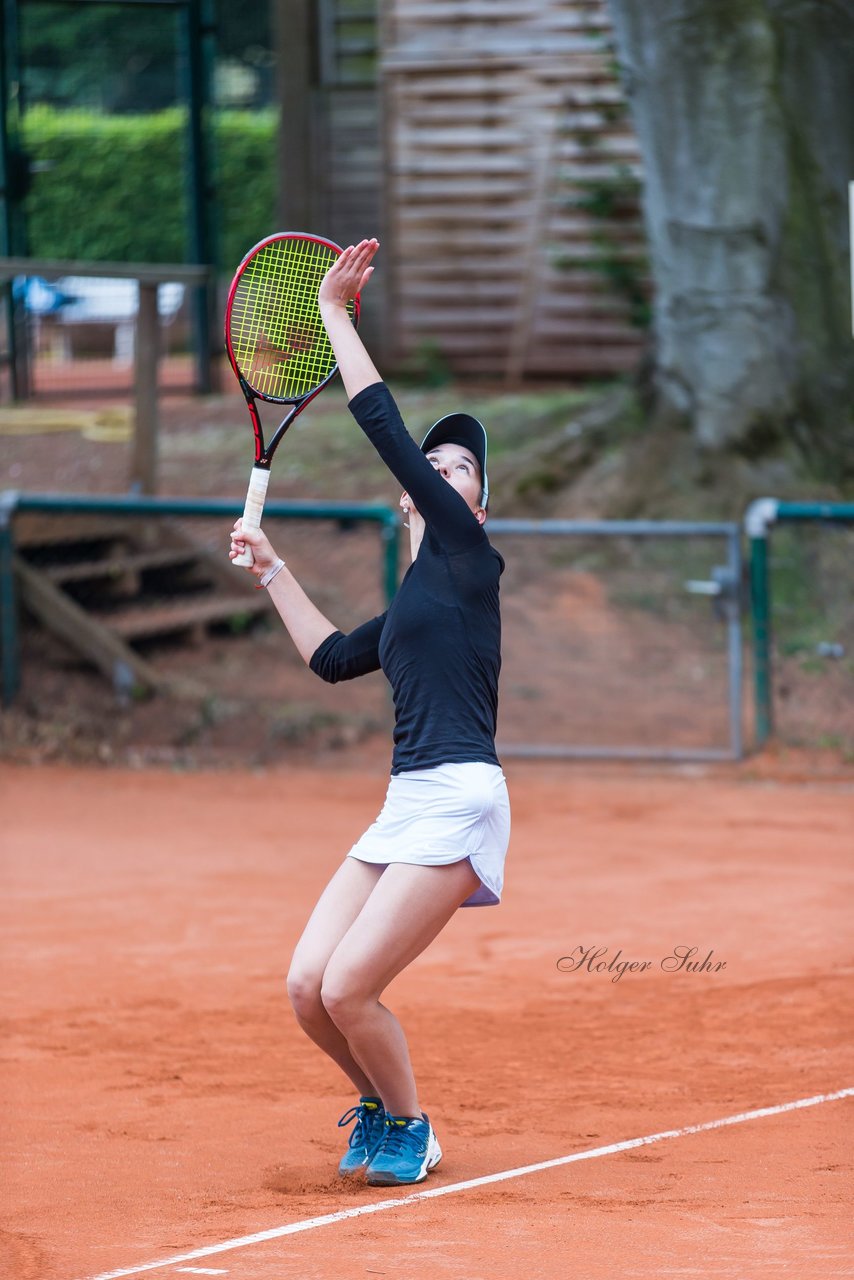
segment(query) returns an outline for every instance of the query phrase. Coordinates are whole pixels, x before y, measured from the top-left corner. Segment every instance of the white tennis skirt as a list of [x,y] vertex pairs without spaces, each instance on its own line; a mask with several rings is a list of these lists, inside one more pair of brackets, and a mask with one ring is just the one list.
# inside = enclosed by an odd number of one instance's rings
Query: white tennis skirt
[[502,895],[505,859],[510,833],[510,807],[505,778],[499,765],[477,762],[447,764],[392,775],[383,808],[378,817],[347,855],[374,864],[402,863],[435,866],[468,859],[482,883],[461,905],[465,907],[499,904]]

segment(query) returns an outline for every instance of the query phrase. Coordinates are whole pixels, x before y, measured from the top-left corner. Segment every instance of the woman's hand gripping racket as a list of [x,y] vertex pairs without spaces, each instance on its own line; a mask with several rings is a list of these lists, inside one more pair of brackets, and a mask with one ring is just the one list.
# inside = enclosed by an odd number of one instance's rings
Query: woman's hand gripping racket
[[[260,527],[272,459],[277,446],[298,414],[333,378],[338,369],[317,302],[318,288],[326,273],[342,252],[339,246],[321,237],[295,233],[270,236],[255,246],[241,262],[230,288],[225,315],[225,339],[228,356],[247,402],[254,433],[255,452],[241,528],[254,530]],[[266,447],[256,403],[257,399],[292,406]],[[231,562],[240,566],[251,566],[254,561],[249,546]],[[355,327],[359,316],[359,295],[346,306]]]

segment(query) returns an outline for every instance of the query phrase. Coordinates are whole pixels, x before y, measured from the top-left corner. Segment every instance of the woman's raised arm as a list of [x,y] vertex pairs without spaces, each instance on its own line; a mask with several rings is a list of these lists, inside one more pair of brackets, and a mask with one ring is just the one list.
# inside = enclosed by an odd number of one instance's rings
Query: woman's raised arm
[[318,299],[321,315],[331,343],[349,400],[369,386],[382,380],[350,319],[346,306],[366,285],[373,271],[371,262],[379,247],[379,242],[375,239],[361,241],[358,245],[346,247],[321,282]]

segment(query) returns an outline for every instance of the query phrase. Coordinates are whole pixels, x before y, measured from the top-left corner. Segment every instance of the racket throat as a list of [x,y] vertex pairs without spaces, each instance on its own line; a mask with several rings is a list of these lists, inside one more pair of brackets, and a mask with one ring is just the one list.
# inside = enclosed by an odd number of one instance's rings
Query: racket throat
[[254,434],[255,467],[261,466],[269,468],[269,460],[265,456],[265,446],[262,427],[256,406],[254,393],[245,379],[241,375],[239,382],[246,401],[249,412]]

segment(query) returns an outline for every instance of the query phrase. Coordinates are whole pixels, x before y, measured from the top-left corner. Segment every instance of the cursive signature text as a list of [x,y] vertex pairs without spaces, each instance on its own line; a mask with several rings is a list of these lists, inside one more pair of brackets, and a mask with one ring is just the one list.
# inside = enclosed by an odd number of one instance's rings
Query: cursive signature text
[[[656,967],[655,961],[623,958],[623,951],[619,948],[609,959],[609,948],[605,946],[594,946],[586,947],[579,945],[569,954],[558,959],[556,968],[562,972],[583,972],[609,975],[612,982],[616,983],[627,974],[645,973]],[[714,960],[714,950],[710,949],[701,957],[699,947],[679,944],[657,962],[657,966],[663,973],[719,973],[726,969],[726,960]]]

